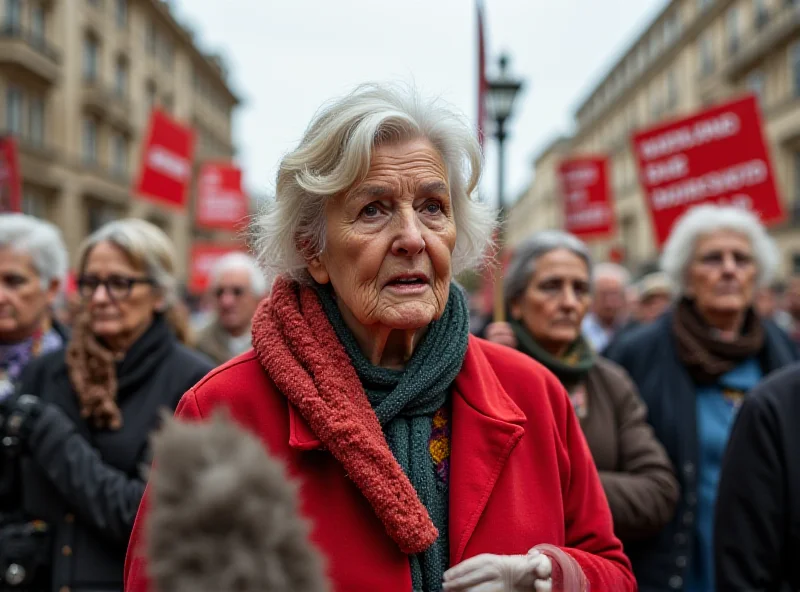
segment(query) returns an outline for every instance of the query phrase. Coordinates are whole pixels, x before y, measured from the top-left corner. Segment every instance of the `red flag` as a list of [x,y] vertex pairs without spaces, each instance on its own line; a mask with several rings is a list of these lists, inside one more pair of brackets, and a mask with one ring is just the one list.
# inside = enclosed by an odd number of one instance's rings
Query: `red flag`
[[478,99],[477,112],[477,127],[478,139],[482,149],[484,145],[484,124],[486,117],[486,101],[487,83],[486,74],[485,43],[484,24],[483,13],[484,13],[482,0],[476,0],[478,34],[477,38],[478,44],[478,70],[477,74],[478,86],[477,101]]
[[198,226],[208,228],[216,228],[235,231],[239,229],[246,220],[248,213],[248,199],[241,186],[242,170],[229,163],[204,163],[199,176],[197,197],[196,222]]
[[11,137],[0,137],[0,213],[5,212],[21,212],[21,186],[19,166],[17,150],[15,140]]
[[182,208],[186,206],[186,194],[191,179],[194,142],[194,133],[192,129],[181,125],[162,112],[153,111],[143,150],[139,180],[135,191],[141,196],[170,206]]

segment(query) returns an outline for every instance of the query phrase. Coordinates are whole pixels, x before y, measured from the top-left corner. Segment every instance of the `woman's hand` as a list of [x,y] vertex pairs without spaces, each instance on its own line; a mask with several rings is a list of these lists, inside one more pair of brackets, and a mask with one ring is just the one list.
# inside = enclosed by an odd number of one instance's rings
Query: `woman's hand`
[[533,549],[526,555],[505,555],[483,554],[470,558],[444,573],[443,591],[450,592],[550,592],[552,588],[551,580],[552,564],[549,558],[537,550]]
[[495,322],[488,325],[485,330],[485,336],[487,340],[516,349],[518,343],[513,330],[510,324],[505,322]]

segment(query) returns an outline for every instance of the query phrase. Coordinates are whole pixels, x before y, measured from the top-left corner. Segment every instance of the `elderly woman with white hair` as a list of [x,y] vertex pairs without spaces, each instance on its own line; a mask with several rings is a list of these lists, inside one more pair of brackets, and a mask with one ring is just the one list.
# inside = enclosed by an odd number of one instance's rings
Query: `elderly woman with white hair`
[[[327,558],[328,576],[335,591],[379,590],[383,592],[509,590],[635,590],[635,584],[612,523],[600,481],[567,396],[558,381],[526,356],[470,336],[466,294],[452,282],[453,275],[479,260],[492,232],[493,216],[472,197],[480,174],[481,154],[470,127],[446,107],[406,90],[370,84],[334,103],[318,115],[299,144],[280,164],[275,201],[267,205],[254,230],[260,261],[273,282],[270,298],[262,301],[253,323],[253,351],[222,367],[184,396],[176,415],[199,421],[225,407],[300,479],[301,512],[312,521],[312,540]],[[149,507],[146,494],[130,545],[126,576],[126,592],[151,591],[142,550]],[[228,536],[225,515],[219,515],[220,536]]]
[[625,336],[606,354],[628,370],[649,409],[649,420],[676,467],[682,492],[675,518],[652,543],[627,550],[642,590],[673,590],[702,591],[715,589],[713,540],[715,503],[722,458],[736,413],[749,391],[767,374],[798,359],[798,352],[784,332],[770,322],[759,318],[752,308],[757,287],[769,283],[778,263],[778,251],[759,220],[751,212],[731,207],[704,205],[689,210],[674,226],[663,253],[661,266],[681,293],[675,308],[651,324]]
[[67,252],[59,231],[50,223],[22,214],[0,214],[0,399],[10,396],[26,365],[34,358],[60,348],[66,339],[66,331],[53,320],[51,307],[60,292],[67,269]]
[[0,472],[4,486],[0,492],[0,588],[36,592],[68,589],[74,592],[121,591],[125,550],[144,489],[149,464],[148,435],[157,427],[160,409],[175,409],[182,394],[212,369],[209,361],[179,343],[186,336],[185,321],[175,309],[174,247],[162,231],[143,220],[130,219],[109,223],[87,238],[80,250],[77,269],[82,308],[66,347],[40,357],[25,368],[17,394],[0,403]]
[[251,321],[259,302],[266,293],[266,280],[256,261],[246,253],[234,252],[220,258],[213,267],[210,274],[210,294],[214,300],[214,316],[209,325],[200,332],[196,340],[196,348],[218,364],[222,364],[251,348]]

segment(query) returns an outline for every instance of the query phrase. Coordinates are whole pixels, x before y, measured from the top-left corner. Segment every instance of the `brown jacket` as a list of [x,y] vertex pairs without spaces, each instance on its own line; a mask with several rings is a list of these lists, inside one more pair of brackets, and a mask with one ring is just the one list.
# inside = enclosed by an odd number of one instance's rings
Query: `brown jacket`
[[195,341],[195,349],[211,358],[216,364],[220,365],[235,357],[229,350],[228,345],[229,336],[220,325],[216,317],[210,324],[199,332]]
[[599,473],[614,520],[615,534],[621,539],[630,541],[655,535],[671,520],[679,497],[679,487],[670,461],[664,449],[655,437],[652,428],[646,421],[647,410],[628,374],[619,365],[599,357],[585,380],[585,398],[582,410],[574,388],[571,394],[587,441]]

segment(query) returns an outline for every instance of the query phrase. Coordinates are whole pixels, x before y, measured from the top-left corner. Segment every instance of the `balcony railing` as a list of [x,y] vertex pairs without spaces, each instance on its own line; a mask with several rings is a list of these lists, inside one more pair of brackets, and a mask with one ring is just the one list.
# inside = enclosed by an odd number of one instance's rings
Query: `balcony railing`
[[44,35],[27,30],[17,23],[5,22],[0,28],[0,38],[20,40],[46,57],[55,62],[60,60],[60,52],[48,42]]

